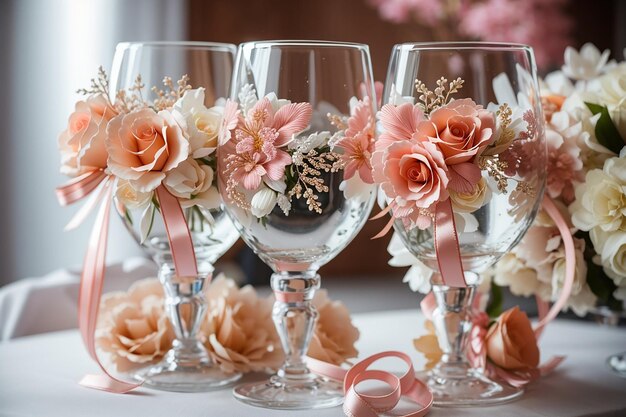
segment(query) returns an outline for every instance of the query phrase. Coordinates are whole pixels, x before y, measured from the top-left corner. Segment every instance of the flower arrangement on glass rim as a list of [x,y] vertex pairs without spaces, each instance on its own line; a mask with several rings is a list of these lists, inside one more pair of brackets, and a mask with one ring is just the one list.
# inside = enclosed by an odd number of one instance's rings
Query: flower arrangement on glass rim
[[[128,209],[141,210],[141,243],[147,238],[154,223],[155,212],[160,209],[155,194],[156,188],[162,185],[178,199],[192,226],[204,227],[211,224],[211,216],[208,210],[220,207],[220,197],[216,188],[215,173],[216,164],[215,153],[223,109],[219,104],[209,109],[204,106],[204,88],[191,89],[186,75],[175,83],[167,76],[163,82],[163,90],[155,86],[151,90],[157,97],[152,103],[145,100],[145,87],[139,75],[130,91],[119,90],[112,102],[109,97],[109,79],[101,67],[97,79],[92,80],[91,88],[78,91],[87,96],[86,100],[77,102],[75,110],[70,116],[67,129],[60,134],[59,143],[62,161],[61,172],[74,178],[96,171],[106,172],[116,178],[117,209],[132,225],[135,221]],[[197,223],[193,221],[194,215],[199,217]]]
[[[580,52],[567,47],[563,69],[546,75],[542,88],[542,105],[544,111],[548,152],[546,193],[555,200],[562,214],[568,219],[576,247],[576,279],[570,296],[565,307],[581,317],[598,304],[617,312],[622,311],[626,293],[626,266],[624,262],[626,250],[626,179],[625,122],[626,100],[626,63],[609,61],[609,50],[602,53],[591,44],[585,44]],[[563,242],[553,221],[540,211],[534,223],[520,243],[511,253],[507,254],[487,274],[496,286],[507,286],[515,296],[536,296],[545,301],[554,301],[563,287],[565,272],[565,254]],[[388,248],[392,257],[390,264],[396,266],[411,266],[404,278],[414,291],[428,292],[431,271],[404,248],[398,237],[394,236]]]
[[328,120],[338,129],[333,133],[326,131],[308,132],[313,112],[310,103],[292,103],[288,100],[278,99],[273,92],[259,99],[253,85],[244,85],[239,94],[239,105],[232,101],[226,102],[220,144],[223,150],[222,163],[226,194],[240,209],[250,212],[260,223],[277,205],[287,217],[295,200],[303,200],[311,212],[321,213],[320,194],[330,191],[323,174],[344,170],[344,180],[340,186],[347,198],[366,198],[371,192],[373,185],[370,157],[374,147],[375,122],[368,96],[361,100],[354,97],[350,103],[350,117],[328,112]]

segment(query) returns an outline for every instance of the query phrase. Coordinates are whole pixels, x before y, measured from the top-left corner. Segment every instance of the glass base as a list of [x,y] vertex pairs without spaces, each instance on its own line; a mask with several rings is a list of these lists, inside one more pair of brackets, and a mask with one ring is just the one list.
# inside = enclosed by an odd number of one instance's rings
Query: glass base
[[164,360],[153,366],[140,370],[134,374],[135,379],[143,382],[144,386],[158,390],[178,392],[203,392],[218,389],[234,383],[241,378],[241,373],[234,373],[228,374],[223,372],[218,366],[211,363],[199,364],[191,366],[184,366]]
[[434,371],[423,371],[416,374],[419,379],[425,382],[433,393],[434,401],[434,406],[441,407],[460,407],[483,406],[499,405],[513,401],[521,397],[524,391],[520,388],[516,388],[504,383],[497,382],[488,378],[482,374],[476,371],[470,370],[465,375],[457,377],[449,377],[445,378],[438,376]]
[[233,389],[234,398],[247,404],[259,407],[285,410],[314,409],[334,407],[342,404],[344,396],[341,383],[315,376],[311,376],[302,380],[282,378],[274,374],[269,380],[239,385]]

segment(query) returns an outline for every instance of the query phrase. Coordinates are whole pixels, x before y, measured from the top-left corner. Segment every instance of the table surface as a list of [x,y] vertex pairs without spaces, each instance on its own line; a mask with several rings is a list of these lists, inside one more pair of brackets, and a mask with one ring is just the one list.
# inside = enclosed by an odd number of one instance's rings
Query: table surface
[[[339,407],[322,410],[285,412],[253,408],[234,400],[229,389],[205,393],[184,394],[163,392],[142,388],[130,394],[117,395],[84,388],[76,384],[85,372],[96,372],[97,366],[89,360],[76,329],[21,338],[0,344],[0,416],[14,417],[21,416],[149,416],[153,417],[192,416],[337,416],[344,415]],[[522,398],[514,403],[494,407],[467,409],[433,409],[429,416],[437,417],[450,416],[551,416],[626,416],[626,381],[610,372],[605,363],[607,356],[626,349],[626,333],[625,329],[603,327],[590,323],[565,320],[557,320],[550,325],[541,340],[543,360],[557,354],[567,355],[567,360],[552,374],[532,384]],[[422,356],[412,348],[412,339],[423,333],[423,316],[416,310],[355,314],[353,319],[362,334],[358,344],[361,357],[385,350],[401,350],[411,355],[418,370],[424,363]]]

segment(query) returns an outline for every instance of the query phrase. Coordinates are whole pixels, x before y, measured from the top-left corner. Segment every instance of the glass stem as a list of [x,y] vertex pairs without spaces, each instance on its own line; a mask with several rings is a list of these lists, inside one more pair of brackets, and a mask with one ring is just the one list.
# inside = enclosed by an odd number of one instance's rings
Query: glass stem
[[171,350],[167,353],[166,360],[170,362],[174,362],[179,366],[195,366],[205,364],[210,361],[207,350],[197,337],[199,329],[207,311],[207,301],[204,295],[204,291],[208,275],[203,275],[182,279],[177,277],[173,269],[164,265],[159,272],[159,278],[165,290],[165,308],[174,330],[176,337]]
[[289,380],[294,380],[310,378],[310,373],[306,365],[304,358],[307,352],[312,335],[315,322],[318,315],[317,311],[311,302],[316,290],[320,288],[320,276],[314,271],[299,271],[297,272],[279,272],[272,275],[271,284],[273,291],[287,294],[289,300],[280,301],[278,296],[273,308],[273,319],[279,335],[285,355],[285,362],[282,367],[277,373],[278,378]]
[[447,378],[464,377],[471,368],[466,357],[466,351],[472,324],[470,316],[470,311],[475,294],[476,286],[469,286],[465,288],[458,288],[441,285],[433,285],[432,291],[435,298],[437,307],[433,312],[432,318],[439,345],[443,353],[441,360],[433,371],[439,376]]

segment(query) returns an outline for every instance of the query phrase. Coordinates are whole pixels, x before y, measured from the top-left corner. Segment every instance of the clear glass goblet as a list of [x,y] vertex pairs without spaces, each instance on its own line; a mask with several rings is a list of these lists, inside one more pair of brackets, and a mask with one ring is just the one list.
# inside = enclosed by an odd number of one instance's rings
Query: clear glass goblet
[[270,283],[277,297],[273,312],[273,317],[287,359],[278,373],[266,381],[235,386],[234,394],[237,399],[255,406],[280,409],[309,409],[335,406],[343,401],[341,384],[313,375],[306,366],[305,359],[317,314],[310,301],[321,284],[317,269],[327,263],[346,247],[363,226],[372,207],[375,196],[368,156],[374,141],[376,107],[369,52],[367,45],[329,42],[288,41],[246,43],[239,46],[231,90],[232,103],[239,113],[232,118],[228,133],[218,149],[221,192],[227,209],[243,239],[274,272]]
[[[163,390],[185,392],[205,391],[225,386],[239,379],[241,374],[222,372],[198,337],[198,331],[207,313],[207,302],[204,293],[212,275],[214,262],[234,244],[240,236],[223,209],[217,188],[215,152],[210,153],[200,150],[202,157],[194,160],[193,166],[203,171],[205,186],[200,190],[189,190],[189,197],[178,196],[192,239],[197,263],[198,276],[181,278],[177,276],[166,230],[155,193],[140,193],[127,182],[118,179],[115,194],[115,205],[129,232],[158,265],[158,275],[165,291],[165,307],[175,333],[173,346],[159,363],[139,370],[134,376],[149,387]],[[147,43],[122,43],[117,46],[112,69],[111,86],[111,101],[115,100],[119,90],[128,95],[139,93],[142,100],[149,102],[160,97],[153,87],[168,94],[164,77],[170,77],[173,90],[179,88],[177,81],[186,76],[191,87],[204,89],[204,104],[210,113],[193,121],[195,138],[205,138],[207,143],[190,144],[192,150],[196,147],[205,149],[216,148],[221,116],[212,108],[223,103],[228,93],[236,48],[230,44],[195,42],[151,42]]]
[[[435,272],[431,280],[436,307],[433,313],[433,322],[443,356],[435,367],[422,375],[433,392],[437,406],[466,406],[496,404],[512,400],[522,395],[522,390],[490,379],[480,370],[472,367],[466,357],[472,322],[472,308],[480,273],[492,265],[518,243],[533,221],[541,203],[546,175],[546,149],[533,50],[523,44],[461,43],[411,43],[395,45],[388,70],[383,101],[395,105],[406,103],[420,104],[426,116],[454,98],[459,106],[453,111],[441,112],[431,119],[434,127],[423,130],[438,143],[450,168],[460,161],[472,163],[479,168],[479,182],[467,191],[451,191],[450,194],[467,288],[443,285],[436,250],[432,218],[428,227],[419,228],[415,218],[396,219],[393,226],[408,249]],[[480,130],[491,129],[491,133],[483,134],[487,141],[480,143],[478,128],[481,122]],[[484,110],[491,112],[491,121],[480,113]]]

